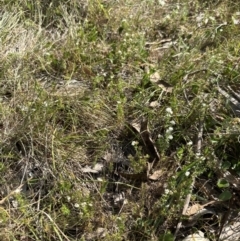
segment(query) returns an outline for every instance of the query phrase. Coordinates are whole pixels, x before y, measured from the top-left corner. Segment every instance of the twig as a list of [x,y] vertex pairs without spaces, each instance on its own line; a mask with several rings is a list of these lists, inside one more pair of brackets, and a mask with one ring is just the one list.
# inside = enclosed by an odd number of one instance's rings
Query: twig
[[[183,209],[182,214],[183,215],[185,215],[189,205],[192,193],[193,187],[194,187],[195,179],[194,177],[193,180],[190,186],[190,193],[186,196]],[[176,228],[174,235],[174,240],[175,240],[180,229],[182,225],[182,221],[179,221]]]
[[[197,139],[196,151],[196,155],[199,156],[201,153],[202,142],[203,130],[203,120],[200,120],[199,125],[199,129]],[[191,199],[192,191],[195,183],[195,179],[194,176],[191,184],[190,187],[190,193],[186,196],[182,213],[182,215],[185,215],[189,206],[189,204]],[[179,221],[176,228],[174,235],[174,240],[175,240],[180,229],[182,225],[182,221]]]

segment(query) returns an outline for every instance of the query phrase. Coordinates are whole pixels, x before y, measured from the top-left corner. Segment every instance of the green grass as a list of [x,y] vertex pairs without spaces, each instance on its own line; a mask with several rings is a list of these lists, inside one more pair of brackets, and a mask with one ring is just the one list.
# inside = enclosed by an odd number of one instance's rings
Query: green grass
[[[233,176],[237,178],[240,170],[239,162],[239,134],[238,121],[227,100],[218,92],[218,85],[225,89],[228,85],[239,91],[239,19],[239,6],[233,1],[172,1],[130,0],[108,1],[95,0],[83,1],[3,1],[0,20],[1,57],[0,72],[0,148],[1,152],[0,171],[1,201],[0,208],[0,240],[134,240],[172,240],[177,224],[182,218],[183,205],[187,195],[191,192],[191,204],[212,201],[212,197],[203,191],[204,182],[209,182],[216,192],[214,199],[227,190],[236,199],[233,183],[224,189],[217,184],[226,170],[230,170]],[[148,119],[148,127],[154,144],[161,157],[153,171],[163,171],[158,180],[143,182],[139,177],[125,178],[118,173],[139,174],[145,170],[150,153],[146,148],[140,134],[130,125],[143,119]],[[217,234],[212,234],[208,223],[203,219],[194,227],[205,231],[205,235],[216,241]],[[102,162],[104,167],[100,173],[85,173],[82,168],[91,167]],[[200,126],[204,127],[200,149],[196,149]],[[177,237],[180,241],[190,230],[180,231]],[[115,201],[123,192],[126,201]],[[22,184],[21,192],[13,192]],[[194,178],[194,189],[189,188]],[[227,202],[223,202],[222,207],[227,208]],[[221,162],[224,167],[215,168]],[[216,227],[220,221],[215,217]]]

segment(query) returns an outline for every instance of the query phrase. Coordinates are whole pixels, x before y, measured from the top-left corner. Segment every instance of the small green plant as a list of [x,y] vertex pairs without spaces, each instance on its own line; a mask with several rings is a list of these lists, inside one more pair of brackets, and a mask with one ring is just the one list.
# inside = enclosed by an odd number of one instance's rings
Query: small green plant
[[132,144],[135,148],[136,154],[133,156],[130,155],[129,157],[130,163],[131,168],[133,168],[134,173],[139,173],[145,170],[147,161],[149,158],[150,157],[146,154],[145,156],[144,154],[142,146],[139,145],[139,142],[135,141],[133,141]]

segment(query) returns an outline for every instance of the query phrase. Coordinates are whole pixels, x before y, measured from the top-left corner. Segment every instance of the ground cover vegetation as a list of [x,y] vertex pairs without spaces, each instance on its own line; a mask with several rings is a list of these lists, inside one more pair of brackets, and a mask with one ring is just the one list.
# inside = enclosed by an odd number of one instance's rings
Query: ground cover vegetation
[[1,157],[0,166],[0,236],[2,241],[61,240],[182,240],[185,236],[201,230],[209,240],[224,240],[224,228],[231,223],[237,224],[240,185],[239,98],[240,87],[239,83],[240,17],[239,3],[227,0],[212,1],[188,0],[144,0],[34,1],[14,1],[2,0],[0,20],[1,57],[0,70],[0,126],[1,130],[0,143]]

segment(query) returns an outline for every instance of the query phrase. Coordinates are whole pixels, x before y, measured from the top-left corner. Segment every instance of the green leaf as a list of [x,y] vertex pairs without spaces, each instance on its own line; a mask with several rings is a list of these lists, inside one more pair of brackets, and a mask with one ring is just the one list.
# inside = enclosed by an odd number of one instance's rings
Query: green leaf
[[231,163],[229,161],[225,161],[224,163],[223,161],[221,168],[225,170],[229,169],[231,167]]
[[229,184],[227,180],[223,179],[219,179],[217,183],[217,186],[220,188],[224,188],[229,187]]
[[232,195],[230,191],[227,190],[223,192],[219,195],[219,199],[222,201],[226,201],[230,199],[231,199]]
[[169,232],[166,233],[161,235],[160,234],[159,240],[166,241],[174,241],[174,235]]

